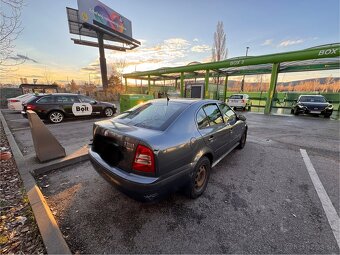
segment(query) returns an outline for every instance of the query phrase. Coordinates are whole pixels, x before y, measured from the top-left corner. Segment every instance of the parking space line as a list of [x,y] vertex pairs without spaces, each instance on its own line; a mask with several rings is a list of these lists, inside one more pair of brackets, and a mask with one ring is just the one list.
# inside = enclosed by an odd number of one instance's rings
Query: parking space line
[[334,236],[337,242],[339,249],[340,247],[340,219],[330,199],[319,178],[313,165],[312,164],[310,159],[305,149],[300,149],[301,154],[309,174],[316,191],[318,195],[326,215]]

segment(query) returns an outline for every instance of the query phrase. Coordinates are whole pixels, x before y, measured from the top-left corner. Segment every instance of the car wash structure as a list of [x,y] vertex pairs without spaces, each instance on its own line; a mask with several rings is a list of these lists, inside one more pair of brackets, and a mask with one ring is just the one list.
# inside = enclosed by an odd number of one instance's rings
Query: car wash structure
[[340,69],[340,43],[334,43],[296,51],[273,54],[257,56],[238,57],[217,62],[202,63],[169,68],[162,68],[154,70],[124,74],[126,88],[128,79],[148,80],[148,92],[150,93],[151,86],[157,81],[170,80],[174,80],[177,88],[179,88],[181,96],[184,97],[185,91],[185,79],[189,79],[204,78],[202,98],[208,98],[208,94],[209,78],[224,78],[224,87],[223,100],[225,101],[227,94],[227,86],[228,78],[232,76],[250,75],[271,74],[270,85],[267,92],[266,103],[264,113],[267,114],[271,113],[273,99],[276,88],[277,81],[279,73],[328,70]]

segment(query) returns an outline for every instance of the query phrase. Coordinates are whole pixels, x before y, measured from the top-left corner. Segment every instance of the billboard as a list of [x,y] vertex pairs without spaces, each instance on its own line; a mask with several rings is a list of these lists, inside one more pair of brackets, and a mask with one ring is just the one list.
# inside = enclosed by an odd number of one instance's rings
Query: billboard
[[131,21],[126,18],[113,10],[104,4],[97,0],[77,0],[78,4],[79,14],[80,21],[83,23],[87,23],[98,26],[107,30],[117,32],[132,38],[132,30]]

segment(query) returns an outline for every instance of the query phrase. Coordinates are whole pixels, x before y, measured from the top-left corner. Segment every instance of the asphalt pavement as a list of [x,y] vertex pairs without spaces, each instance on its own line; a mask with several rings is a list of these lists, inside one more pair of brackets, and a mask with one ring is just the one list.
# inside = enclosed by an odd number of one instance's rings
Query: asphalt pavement
[[[39,184],[72,252],[91,253],[264,253],[298,253],[339,254],[339,248],[333,231],[329,222],[329,210],[324,210],[320,196],[320,187],[311,181],[310,170],[302,158],[301,149],[306,151],[313,167],[338,218],[340,212],[339,197],[339,121],[307,116],[266,116],[261,114],[245,113],[249,127],[249,134],[247,144],[243,150],[235,150],[225,158],[213,169],[208,187],[203,196],[195,200],[190,199],[178,192],[155,204],[144,204],[133,200],[118,191],[99,176],[88,161],[53,172],[37,179]],[[70,127],[65,122],[65,130],[74,130]]]

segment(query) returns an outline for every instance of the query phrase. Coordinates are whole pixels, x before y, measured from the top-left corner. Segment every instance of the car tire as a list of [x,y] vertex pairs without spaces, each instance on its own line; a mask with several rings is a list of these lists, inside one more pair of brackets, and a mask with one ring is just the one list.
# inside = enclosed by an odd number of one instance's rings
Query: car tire
[[330,118],[332,114],[326,114],[325,113],[324,118]]
[[299,113],[297,109],[298,108],[294,108],[294,113],[293,111],[294,115],[298,116],[296,115],[299,115]]
[[246,129],[244,133],[243,133],[238,146],[237,145],[237,149],[243,149],[245,147],[247,136],[247,131]]
[[291,109],[291,114],[294,114],[294,109]]
[[193,199],[195,199],[202,195],[205,190],[207,186],[210,175],[211,169],[211,163],[210,161],[207,157],[203,156],[197,163],[193,172],[190,182],[186,188],[186,192],[189,197]]
[[115,112],[113,108],[108,107],[104,109],[103,113],[105,117],[112,117],[113,116]]
[[50,123],[55,124],[61,123],[62,122],[64,118],[64,114],[60,111],[51,111],[48,115],[48,119]]

